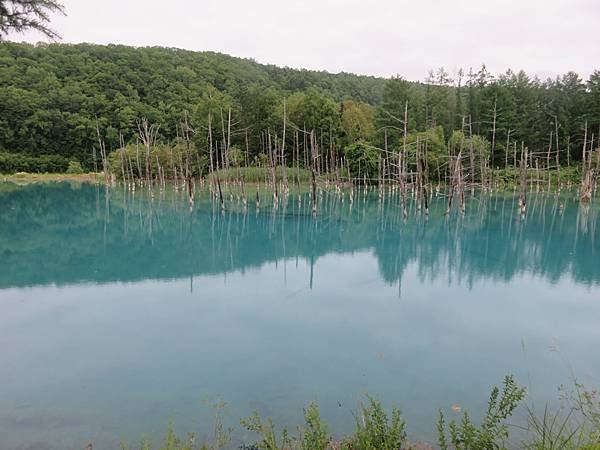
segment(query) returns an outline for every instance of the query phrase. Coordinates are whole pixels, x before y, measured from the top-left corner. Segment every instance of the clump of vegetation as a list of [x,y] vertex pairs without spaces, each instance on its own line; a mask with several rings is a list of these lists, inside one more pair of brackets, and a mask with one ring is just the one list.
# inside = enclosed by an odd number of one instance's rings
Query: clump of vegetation
[[508,437],[508,427],[505,420],[510,417],[525,395],[525,389],[517,384],[512,376],[506,376],[504,382],[502,393],[498,387],[493,387],[488,403],[487,411],[480,426],[475,425],[471,420],[466,410],[460,423],[452,421],[446,426],[443,414],[440,410],[438,424],[438,437],[440,448],[445,450],[449,448],[446,428],[448,429],[449,435],[450,448],[461,450],[503,449],[505,441]]
[[245,428],[259,435],[260,441],[253,447],[263,450],[281,450],[288,449],[292,446],[292,441],[286,428],[283,429],[279,436],[271,419],[268,419],[266,422],[262,420],[257,411],[252,416],[247,419],[243,419],[241,423]]
[[358,141],[348,146],[345,152],[345,157],[352,177],[357,177],[360,179],[367,178],[367,180],[373,179],[377,179],[379,175],[378,170],[380,154],[379,150],[371,145],[364,141]]
[[367,395],[367,403],[361,403],[356,420],[356,427],[353,434],[340,442],[334,442],[329,433],[328,426],[321,418],[318,405],[312,401],[304,411],[304,417],[305,425],[299,429],[299,437],[292,437],[285,428],[278,434],[271,419],[264,422],[256,412],[248,419],[242,421],[242,425],[259,435],[259,440],[252,448],[263,450],[323,450],[336,448],[347,450],[396,450],[402,448],[406,442],[406,423],[401,417],[400,409],[392,408],[391,418],[387,415],[380,402]]
[[327,423],[321,419],[319,409],[317,403],[311,402],[308,407],[304,411],[305,427],[301,431],[301,450],[323,450],[327,449],[331,441]]
[[286,427],[278,434],[271,419],[263,421],[256,411],[250,418],[241,421],[242,425],[247,429],[259,435],[259,441],[250,447],[244,447],[263,450],[288,450],[292,449],[305,450],[324,450],[330,447],[331,439],[328,430],[328,425],[321,419],[319,409],[316,402],[311,402],[304,411],[304,415],[305,425],[299,429],[299,435],[297,438],[291,437]]
[[65,173],[69,166],[69,162],[67,158],[57,155],[43,155],[35,156],[17,153],[0,153],[0,173],[9,174],[21,172],[36,173]]
[[84,173],[84,171],[82,167],[80,162],[76,161],[69,161],[68,167],[66,173],[71,174],[80,174]]
[[400,410],[396,408],[392,409],[391,417],[388,417],[380,402],[367,395],[367,404],[360,404],[360,412],[356,418],[356,426],[354,434],[342,444],[342,448],[349,450],[395,450],[403,448],[406,438],[406,422],[402,419]]

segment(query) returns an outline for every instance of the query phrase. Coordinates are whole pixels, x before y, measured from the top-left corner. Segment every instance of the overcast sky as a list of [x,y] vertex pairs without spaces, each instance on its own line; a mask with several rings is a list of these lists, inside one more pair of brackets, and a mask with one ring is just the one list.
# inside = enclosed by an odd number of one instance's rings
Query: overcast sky
[[[573,69],[586,78],[592,70],[600,67],[600,0],[247,0],[170,0],[166,2],[149,0],[63,0],[68,16],[54,18],[53,26],[63,37],[64,42],[117,43],[138,46],[156,45],[197,50],[212,50],[276,65],[338,72],[343,71],[382,76],[399,75],[411,80],[423,80],[430,69],[443,66],[451,73],[460,68],[479,68],[484,62],[492,73],[504,72],[507,68],[522,69],[541,77],[554,76]],[[39,35],[11,35],[12,40],[39,41]]]

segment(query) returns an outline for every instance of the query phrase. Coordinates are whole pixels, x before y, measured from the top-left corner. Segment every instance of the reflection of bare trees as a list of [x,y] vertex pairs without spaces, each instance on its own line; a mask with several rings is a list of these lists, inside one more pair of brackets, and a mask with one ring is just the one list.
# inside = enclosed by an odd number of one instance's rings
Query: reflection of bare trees
[[[39,186],[31,186],[14,193],[0,196],[2,210],[11,212],[0,217],[0,228],[6,237],[0,245],[1,262],[0,287],[50,283],[70,283],[88,280],[100,282],[154,278],[185,278],[203,274],[227,274],[233,271],[244,271],[271,262],[282,267],[284,283],[287,279],[290,262],[304,260],[308,269],[307,286],[317,282],[316,262],[322,255],[364,250],[373,252],[377,258],[381,276],[388,284],[400,283],[408,267],[414,267],[422,280],[446,279],[448,283],[464,283],[471,285],[481,279],[509,280],[526,272],[555,281],[565,275],[587,284],[600,283],[599,246],[596,236],[600,219],[597,204],[580,204],[577,194],[533,194],[529,196],[527,214],[519,215],[515,205],[519,192],[465,195],[467,206],[464,214],[458,209],[447,213],[447,196],[428,192],[429,215],[419,207],[423,200],[417,193],[403,198],[404,192],[390,187],[382,192],[380,188],[355,189],[351,192],[333,186],[316,191],[319,213],[313,216],[312,190],[281,193],[275,205],[271,191],[257,192],[260,208],[244,202],[244,197],[232,189],[227,196],[227,208],[221,208],[219,198],[208,193],[209,185],[199,186],[195,204],[190,210],[187,191],[156,188],[155,192],[114,188],[107,191],[90,186],[49,190]],[[58,217],[70,217],[67,222]]]
[[[569,275],[579,282],[592,283],[600,282],[600,268],[594,262],[598,257],[599,248],[594,235],[598,221],[597,208],[590,208],[596,213],[585,215],[586,208],[573,199],[543,195],[532,196],[527,216],[516,216],[513,208],[514,198],[500,195],[491,197],[486,195],[471,199],[470,212],[463,217],[456,215],[443,222],[430,221],[424,225],[415,224],[398,237],[398,249],[393,251],[383,246],[376,246],[382,273],[387,281],[396,282],[398,275],[414,262],[422,279],[435,279],[446,275],[449,283],[466,282],[469,286],[479,279],[486,278],[507,281],[516,276],[526,273],[542,276],[556,282],[562,275]],[[413,234],[407,237],[407,231]]]

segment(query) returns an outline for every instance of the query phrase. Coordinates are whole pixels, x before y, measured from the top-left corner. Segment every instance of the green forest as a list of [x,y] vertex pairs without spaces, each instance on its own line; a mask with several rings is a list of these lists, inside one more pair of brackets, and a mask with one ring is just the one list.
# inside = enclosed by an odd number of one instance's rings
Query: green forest
[[[516,164],[516,148],[525,145],[532,152],[546,152],[550,146],[560,165],[581,159],[584,139],[588,148],[600,147],[600,71],[596,69],[586,81],[572,71],[554,79],[540,80],[521,71],[490,74],[485,67],[460,71],[453,76],[443,69],[434,70],[424,82],[412,82],[396,76],[388,79],[344,73],[337,74],[277,67],[213,52],[197,52],[160,47],[137,48],[118,45],[70,44],[31,44],[0,42],[0,172],[29,171],[66,171],[70,160],[90,170],[100,165],[98,130],[108,152],[138,141],[140,120],[145,119],[156,129],[156,145],[171,146],[184,134],[181,125],[183,120],[193,132],[192,142],[199,155],[208,155],[209,128],[216,141],[226,139],[230,163],[236,165],[236,148],[246,155],[238,163],[252,164],[266,153],[267,139],[280,139],[282,149],[293,158],[295,130],[314,130],[320,148],[350,158],[360,142],[376,149],[395,148],[401,145],[405,130],[402,117],[407,116],[406,132],[430,142],[430,151],[446,152],[446,146],[472,135],[489,155],[491,168]],[[288,134],[283,133],[284,117],[288,120]]]

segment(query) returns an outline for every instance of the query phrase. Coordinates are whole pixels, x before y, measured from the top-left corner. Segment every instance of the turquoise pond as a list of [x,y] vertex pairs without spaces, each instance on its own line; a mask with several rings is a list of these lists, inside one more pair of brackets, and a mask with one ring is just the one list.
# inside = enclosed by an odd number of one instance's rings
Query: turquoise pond
[[376,191],[360,192],[352,202],[331,190],[320,193],[317,217],[311,216],[309,194],[293,194],[275,209],[263,187],[260,211],[252,201],[246,212],[234,194],[223,213],[204,191],[191,210],[182,191],[153,192],[64,183],[19,186],[0,183],[0,448],[26,450],[82,449],[89,440],[96,450],[117,448],[120,441],[137,442],[143,434],[158,440],[172,420],[177,431],[211,432],[213,411],[206,403],[225,401],[225,423],[235,427],[234,443],[251,441],[252,436],[240,429],[239,420],[255,411],[293,429],[301,423],[303,406],[315,399],[336,436],[352,430],[357,402],[367,393],[402,409],[411,439],[433,441],[438,409],[452,415],[452,404],[468,410],[476,417],[483,412],[490,389],[509,373],[529,389],[528,402],[541,406],[558,402],[558,387],[576,379],[591,387],[600,387],[600,204],[580,205],[574,192],[530,195],[526,217],[518,216],[514,192],[468,195],[466,215],[454,212],[445,217],[446,198],[434,194],[428,218],[411,204],[406,222],[401,217],[398,196],[390,195],[380,201]]

